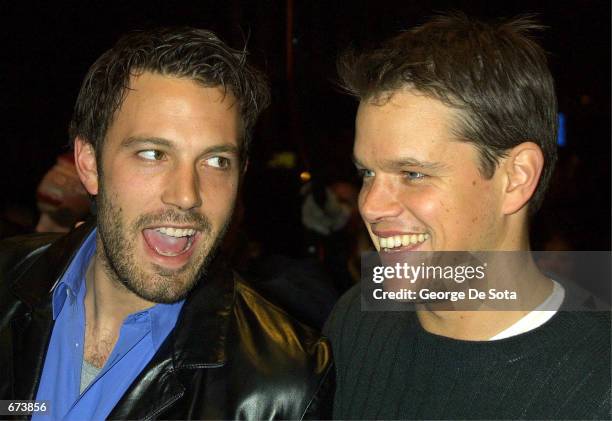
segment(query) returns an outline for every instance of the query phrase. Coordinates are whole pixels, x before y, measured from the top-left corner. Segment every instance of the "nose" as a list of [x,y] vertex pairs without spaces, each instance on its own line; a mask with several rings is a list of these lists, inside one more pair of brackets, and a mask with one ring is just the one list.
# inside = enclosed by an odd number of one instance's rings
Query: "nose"
[[362,186],[359,198],[359,206],[360,212],[364,220],[369,223],[375,223],[398,216],[402,213],[402,206],[397,197],[397,193],[394,188],[383,180],[375,178]]
[[165,187],[163,192],[162,199],[163,203],[185,211],[202,206],[202,200],[200,190],[200,183],[198,174],[196,168],[190,165],[180,165],[173,169],[167,178]]

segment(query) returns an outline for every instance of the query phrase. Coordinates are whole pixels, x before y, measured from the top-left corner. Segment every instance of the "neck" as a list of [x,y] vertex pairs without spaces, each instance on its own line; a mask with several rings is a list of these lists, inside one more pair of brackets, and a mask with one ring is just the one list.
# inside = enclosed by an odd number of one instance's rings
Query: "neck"
[[504,330],[525,316],[529,312],[521,311],[487,311],[483,310],[473,311],[445,311],[435,312],[434,311],[417,311],[417,316],[424,330],[434,334],[460,340],[473,341],[487,341],[496,334]]
[[155,304],[138,297],[121,283],[108,264],[101,242],[98,236],[96,252],[89,265],[86,275],[86,293],[84,302],[85,308],[86,329],[85,336],[85,360],[97,367],[102,367],[110,354],[118,338],[121,327],[125,318],[130,314],[152,307]]
[[466,301],[467,305],[462,309],[454,311],[437,311],[434,307],[423,304],[417,305],[417,315],[422,326],[425,330],[435,334],[456,339],[479,341],[487,340],[511,326],[547,299],[553,291],[553,283],[539,271],[528,250],[509,252],[496,252],[488,255],[487,279],[483,287],[478,289],[488,295],[490,288],[500,292],[505,290],[516,293],[516,300],[494,300],[486,299],[482,300]]
[[108,325],[121,324],[127,315],[132,313],[144,310],[151,307],[155,304],[141,298],[128,289],[119,279],[106,259],[101,241],[98,236],[97,243],[96,253],[88,270],[87,275],[87,291],[85,299],[86,310],[89,305],[92,311],[92,321],[97,324]]

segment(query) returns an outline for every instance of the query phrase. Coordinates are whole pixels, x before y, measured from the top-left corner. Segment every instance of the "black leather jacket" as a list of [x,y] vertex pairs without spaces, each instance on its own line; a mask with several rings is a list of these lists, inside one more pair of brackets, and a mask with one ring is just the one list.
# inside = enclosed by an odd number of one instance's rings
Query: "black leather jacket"
[[[297,322],[280,309],[264,299],[228,269],[218,258],[206,277],[190,295],[183,308],[176,326],[148,365],[136,379],[108,416],[112,419],[272,419],[328,418],[331,414],[333,371],[329,343],[315,331]],[[66,269],[74,254],[91,228],[83,226],[66,236],[59,238],[48,235],[37,235],[6,240],[0,243],[0,399],[34,399],[36,394],[53,325],[50,291]]]

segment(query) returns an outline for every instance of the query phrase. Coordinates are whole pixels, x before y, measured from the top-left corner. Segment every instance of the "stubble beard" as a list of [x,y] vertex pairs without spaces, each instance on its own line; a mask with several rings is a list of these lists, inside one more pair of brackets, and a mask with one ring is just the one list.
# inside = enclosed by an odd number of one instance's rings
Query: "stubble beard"
[[[170,304],[184,299],[195,286],[205,275],[210,264],[217,254],[228,227],[232,212],[221,228],[216,238],[211,238],[212,226],[207,216],[193,212],[180,212],[170,209],[156,213],[142,214],[126,229],[120,207],[115,204],[101,182],[97,202],[97,224],[98,232],[96,253],[106,274],[113,282],[123,286],[142,299],[152,302]],[[147,271],[136,260],[136,242],[143,229],[153,224],[165,224],[163,223],[188,224],[195,227],[201,232],[198,242],[199,249],[194,251],[189,262],[179,269],[170,269],[150,263],[151,270]]]

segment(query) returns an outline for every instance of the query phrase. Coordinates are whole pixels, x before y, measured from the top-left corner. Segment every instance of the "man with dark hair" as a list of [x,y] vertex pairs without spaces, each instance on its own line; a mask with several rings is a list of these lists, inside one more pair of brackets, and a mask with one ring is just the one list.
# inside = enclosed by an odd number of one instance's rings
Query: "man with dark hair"
[[47,413],[34,412],[34,419],[169,419],[236,418],[249,419],[323,417],[325,408],[324,393],[330,382],[330,346],[313,330],[300,324],[266,300],[232,272],[217,251],[230,222],[244,170],[251,133],[257,117],[270,101],[266,79],[246,63],[246,52],[229,48],[210,31],[187,28],[135,32],[125,36],[91,66],[80,91],[70,126],[78,175],[88,193],[96,200],[97,218],[61,238],[38,236],[8,240],[0,245],[0,399],[46,402]]
[[[491,25],[456,13],[437,17],[425,24],[396,36],[375,50],[358,54],[351,52],[341,58],[338,68],[346,89],[360,100],[356,121],[354,161],[363,179],[359,200],[359,209],[381,260],[408,261],[423,252],[511,252],[529,256],[528,221],[540,205],[555,164],[557,108],[553,82],[543,50],[528,36],[538,26],[525,17]],[[510,274],[533,306],[505,311],[482,311],[489,307],[455,307],[427,298],[408,298],[416,312],[362,312],[359,285],[342,297],[324,328],[332,343],[337,373],[334,418],[345,419],[562,419],[610,418],[610,314],[559,311],[565,294],[562,286],[539,272],[531,257]]]

